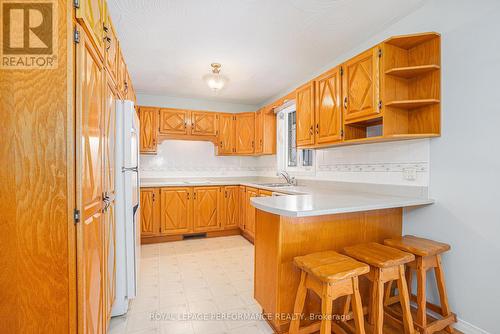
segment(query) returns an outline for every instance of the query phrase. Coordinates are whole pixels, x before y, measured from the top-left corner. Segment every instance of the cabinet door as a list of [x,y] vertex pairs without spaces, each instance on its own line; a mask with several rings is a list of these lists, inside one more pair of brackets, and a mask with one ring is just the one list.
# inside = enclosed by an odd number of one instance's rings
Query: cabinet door
[[244,186],[240,186],[239,189],[239,226],[241,230],[245,230],[246,218],[246,187]]
[[140,153],[156,153],[157,148],[158,120],[158,108],[141,107],[139,115],[140,115]]
[[106,297],[105,308],[106,320],[105,327],[107,328],[111,314],[111,310],[115,297],[116,265],[116,241],[115,237],[116,233],[115,210],[115,153],[116,124],[115,120],[116,116],[115,110],[118,97],[116,93],[115,84],[110,75],[110,73],[106,73],[104,119],[104,195],[107,200],[107,204],[104,210],[104,244],[105,250],[104,257],[105,289]]
[[275,115],[273,109],[263,110],[262,116],[263,120],[263,133],[262,137],[263,141],[262,154],[276,154],[276,122],[277,120]]
[[263,189],[259,189],[259,196],[262,197],[268,197],[272,196],[272,191],[265,190]]
[[253,197],[257,197],[259,196],[258,191],[257,189],[247,187],[246,190],[246,217],[245,230],[250,236],[254,237],[255,233],[255,207],[251,205],[250,199]]
[[104,59],[104,50],[105,40],[104,29],[103,29],[105,21],[105,9],[104,0],[82,0],[79,2],[79,6],[76,10],[76,17],[80,23],[86,27],[90,33],[90,36],[88,36],[97,47],[97,53],[101,59]]
[[236,154],[253,154],[255,142],[254,143],[255,123],[255,113],[243,113],[235,115],[236,119],[236,126],[235,124],[236,132]]
[[218,118],[218,114],[214,112],[208,112],[192,111],[191,114],[191,135],[212,136],[217,136],[218,123],[217,125]]
[[353,58],[342,65],[344,71],[343,76],[343,94],[344,117],[345,121],[349,121],[359,119],[366,119],[374,116],[378,116],[379,112],[379,83],[380,77],[379,73],[380,61],[378,50],[379,48],[375,47]]
[[224,203],[223,207],[224,217],[224,228],[228,229],[229,228],[237,228],[239,223],[239,210],[240,206],[239,197],[239,186],[225,186],[224,189]]
[[81,214],[81,221],[77,226],[77,246],[78,296],[78,305],[79,333],[104,333],[105,314],[105,299],[104,248],[103,186],[104,127],[103,106],[103,97],[104,87],[103,83],[104,73],[102,62],[85,31],[80,28],[80,43],[76,44],[76,66],[75,70],[76,92],[76,126],[78,135],[76,149],[76,165],[77,181],[82,186],[78,188],[79,207]]
[[262,110],[260,110],[255,113],[255,153],[260,155],[263,151],[263,122],[264,120]]
[[118,54],[118,41],[116,32],[110,18],[109,13],[107,13],[106,17],[106,21],[104,26],[105,40],[105,57],[106,67],[108,71],[113,82],[118,86],[118,63],[119,59]]
[[160,233],[170,235],[187,233],[192,232],[192,188],[188,187],[169,187],[160,189]]
[[194,221],[194,232],[203,232],[220,229],[221,225],[220,220],[220,197],[221,187],[194,187],[194,207],[193,211]]
[[160,119],[159,132],[162,134],[174,134],[187,135],[188,131],[187,127],[189,115],[189,111],[185,110],[173,109],[160,109]]
[[314,128],[315,124],[314,115],[314,84],[311,82],[297,89],[296,94],[296,136],[297,146],[301,147],[306,146],[314,145]]
[[219,114],[219,139],[218,154],[228,154],[235,153],[236,150],[235,145],[235,121],[234,123],[235,116],[231,114]]
[[316,81],[315,95],[316,99],[315,101],[316,141],[317,144],[321,144],[332,143],[341,140],[342,120],[341,91],[341,83],[340,66],[327,73]]
[[117,62],[118,70],[117,77],[118,81],[117,83],[118,93],[122,99],[126,99],[127,91],[127,67],[120,48],[118,48],[118,58]]
[[159,193],[158,188],[141,188],[140,193],[140,203],[141,207],[140,211],[141,229],[141,236],[153,236],[159,234],[159,230],[158,203],[158,199]]

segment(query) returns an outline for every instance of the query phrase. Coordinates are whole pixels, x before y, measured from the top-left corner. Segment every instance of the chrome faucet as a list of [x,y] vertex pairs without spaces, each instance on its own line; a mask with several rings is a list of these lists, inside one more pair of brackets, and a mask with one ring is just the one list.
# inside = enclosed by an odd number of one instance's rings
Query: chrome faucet
[[296,186],[297,184],[297,179],[296,181],[295,177],[291,177],[286,171],[282,170],[277,173],[277,176],[283,176],[288,184],[292,186]]

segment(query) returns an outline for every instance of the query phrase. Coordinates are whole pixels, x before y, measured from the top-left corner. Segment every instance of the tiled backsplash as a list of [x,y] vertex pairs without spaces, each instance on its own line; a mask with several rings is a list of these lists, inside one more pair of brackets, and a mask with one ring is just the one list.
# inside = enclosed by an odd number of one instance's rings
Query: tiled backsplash
[[[405,185],[428,186],[429,180],[429,139],[340,147],[316,150],[316,161],[315,168],[310,172],[298,177],[308,179]],[[276,156],[253,157],[215,156],[215,146],[211,142],[166,140],[158,146],[158,155],[141,155],[141,165],[142,177],[148,178],[167,177],[203,177],[226,176],[276,176]],[[416,171],[416,180],[406,180],[403,175],[406,169]]]

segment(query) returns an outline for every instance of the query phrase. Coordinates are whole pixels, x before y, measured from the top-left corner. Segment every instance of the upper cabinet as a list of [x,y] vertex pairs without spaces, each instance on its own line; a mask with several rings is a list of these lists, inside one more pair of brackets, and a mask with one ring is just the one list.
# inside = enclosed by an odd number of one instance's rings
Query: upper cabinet
[[314,144],[314,129],[315,125],[314,104],[314,82],[311,82],[304,85],[296,90],[296,141],[298,147],[306,147]]
[[236,153],[242,155],[250,155],[254,153],[255,145],[255,113],[252,112],[248,113],[241,113],[235,115],[236,121],[235,125],[236,137]]
[[191,135],[212,136],[216,136],[218,128],[218,114],[214,112],[192,111],[191,116]]
[[341,77],[341,67],[336,67],[315,80],[315,140],[316,144],[324,144],[336,142],[342,139],[342,128]]
[[81,0],[77,9],[76,10],[76,17],[81,24],[86,28],[90,35],[92,44],[94,44],[97,52],[101,59],[104,59],[105,43],[104,25],[106,20],[105,5],[105,0]]
[[170,134],[187,135],[188,133],[189,111],[185,110],[173,109],[162,108],[160,111],[160,116],[159,134]]
[[117,35],[113,25],[110,17],[107,12],[106,19],[104,24],[105,42],[105,59],[106,67],[111,78],[116,85],[118,82],[118,48],[119,50]]
[[343,89],[344,120],[347,122],[369,118],[380,113],[379,98],[380,59],[380,48],[377,46],[349,60],[342,65],[343,71],[343,79],[342,83]]
[[276,154],[276,116],[274,113],[273,108],[262,108],[255,113],[255,155],[269,155]]
[[233,114],[228,114],[224,113],[219,115],[219,126],[218,149],[218,155],[228,155],[236,153],[236,145],[235,120],[236,116]]
[[158,122],[159,109],[151,107],[140,107],[139,111],[140,125],[140,153],[145,153],[147,154],[156,153],[157,148]]
[[263,115],[262,110],[258,110],[255,114],[255,138],[254,143],[255,141],[255,149],[254,153],[258,153],[259,154],[263,152]]

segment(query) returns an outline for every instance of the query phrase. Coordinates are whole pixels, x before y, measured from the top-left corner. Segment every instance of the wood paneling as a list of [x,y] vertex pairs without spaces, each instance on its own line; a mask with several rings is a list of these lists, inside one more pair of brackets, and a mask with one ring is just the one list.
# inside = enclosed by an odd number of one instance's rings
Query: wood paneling
[[300,147],[310,146],[314,144],[314,128],[315,124],[314,115],[314,85],[312,81],[297,89],[296,94],[296,136],[297,146]]
[[160,201],[158,188],[141,188],[140,193],[140,202],[141,208],[140,210],[141,236],[149,236],[158,234],[160,232],[159,215]]
[[255,112],[255,152],[253,153],[260,154],[263,152],[263,140],[264,142],[263,135],[263,123],[264,121],[263,114],[262,110],[259,110]]
[[215,136],[219,133],[217,131],[218,129],[218,114],[214,112],[191,111],[191,134],[199,136]]
[[157,147],[158,125],[159,110],[156,108],[144,107],[139,108],[140,124],[140,152],[148,154],[149,153],[156,153]]
[[223,218],[224,227],[225,229],[234,228],[238,228],[240,213],[239,214],[240,204],[239,200],[240,196],[239,191],[239,186],[225,186],[223,190],[224,200],[221,210],[223,213],[224,220]]
[[104,77],[103,66],[88,37],[82,31],[80,44],[77,44],[76,71],[77,117],[77,129],[81,130],[77,137],[77,171],[81,171],[81,177],[76,177],[81,183],[77,184],[77,189],[81,190],[81,222],[77,228],[78,280],[79,310],[78,315],[79,331],[87,333],[104,333],[105,312],[104,305],[105,286],[103,236],[103,171],[103,151],[104,147],[103,136],[104,122],[103,111],[103,81]]
[[76,16],[79,21],[89,33],[90,41],[92,43],[96,46],[97,53],[100,58],[104,59],[105,42],[104,25],[106,20],[105,7],[105,0],[79,0],[79,6],[76,10]]
[[235,124],[236,132],[236,153],[241,155],[252,154],[254,153],[255,143],[255,113],[243,113],[235,115],[236,119],[236,126]]
[[160,210],[160,233],[165,234],[171,234],[186,233],[192,231],[192,201],[191,199],[193,196],[191,187],[169,187],[169,188],[160,188],[160,199],[161,203]]
[[194,231],[203,231],[216,230],[221,227],[220,216],[220,197],[221,187],[194,187],[193,192],[193,198],[194,202],[193,207],[194,227]]
[[277,119],[273,109],[268,108],[264,108],[262,114],[263,128],[263,132],[262,139],[263,141],[261,154],[265,155],[269,155],[276,154],[276,146],[277,136],[276,132],[277,126],[276,127]]
[[109,14],[106,9],[106,20],[104,24],[105,52],[105,60],[106,68],[109,73],[114,84],[116,85],[118,84],[119,56],[118,52],[119,48],[117,35]]
[[161,134],[177,134],[186,135],[188,132],[188,125],[190,112],[186,110],[162,108],[159,112],[160,117],[159,132]]
[[226,114],[224,113],[219,115],[219,133],[218,150],[218,154],[222,155],[231,154],[236,152],[236,145],[235,120],[235,116],[232,114]]
[[315,142],[318,144],[332,143],[342,139],[342,128],[341,79],[340,67],[336,67],[315,81],[316,86],[315,91]]
[[239,221],[239,227],[242,231],[245,229],[246,219],[246,187],[244,186],[239,186],[239,206],[240,204],[239,211],[240,218]]
[[245,225],[244,230],[253,238],[255,234],[255,214],[256,210],[254,206],[252,205],[251,204],[250,199],[253,197],[257,197],[259,196],[258,189],[249,187],[246,187],[245,193],[246,197],[245,218]]

